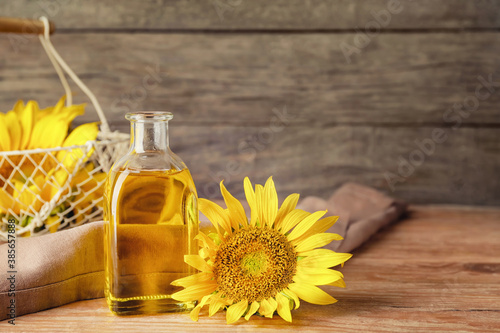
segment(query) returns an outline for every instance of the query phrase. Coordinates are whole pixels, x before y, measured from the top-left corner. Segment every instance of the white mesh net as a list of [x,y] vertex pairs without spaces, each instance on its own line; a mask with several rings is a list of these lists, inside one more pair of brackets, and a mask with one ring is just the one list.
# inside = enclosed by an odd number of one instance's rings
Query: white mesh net
[[89,141],[86,145],[51,149],[39,149],[27,151],[0,152],[0,214],[1,222],[0,239],[7,240],[8,225],[14,223],[16,227],[16,233],[22,236],[33,236],[55,231],[102,218],[103,210],[102,206],[105,177],[113,162],[127,150],[129,144],[128,135],[121,135],[113,140]]

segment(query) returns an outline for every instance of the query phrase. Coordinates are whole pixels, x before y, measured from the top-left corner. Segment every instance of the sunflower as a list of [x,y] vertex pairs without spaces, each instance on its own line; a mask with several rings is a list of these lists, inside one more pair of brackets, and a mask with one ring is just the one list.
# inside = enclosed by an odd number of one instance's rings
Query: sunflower
[[74,216],[73,223],[82,223],[85,216],[94,213],[94,202],[99,202],[100,207],[103,194],[106,173],[102,172],[95,172],[93,163],[88,163],[86,166],[78,170],[74,177],[71,179],[69,188],[62,193],[67,194],[71,188],[72,194],[69,199],[65,201],[53,210],[45,223],[51,233],[56,232],[62,220],[62,216],[67,215]]
[[200,244],[199,255],[185,255],[185,262],[200,271],[200,273],[173,281],[173,285],[186,288],[173,294],[173,298],[180,301],[198,301],[197,305],[190,314],[192,320],[197,321],[201,307],[209,305],[209,317],[221,309],[227,309],[226,318],[228,324],[235,322],[242,316],[247,320],[255,313],[272,318],[275,311],[286,321],[292,322],[291,310],[299,307],[301,299],[310,303],[324,305],[336,302],[334,298],[316,285],[329,285],[345,287],[342,273],[329,268],[342,264],[353,255],[346,253],[339,253],[326,249],[319,249],[334,240],[342,240],[341,236],[331,233],[324,233],[338,220],[336,216],[321,218],[327,211],[311,213],[295,208],[300,195],[294,193],[287,197],[279,209],[277,192],[272,178],[268,179],[264,186],[256,184],[255,191],[249,179],[245,177],[244,184],[245,193],[251,212],[251,219],[247,218],[242,204],[229,193],[221,181],[221,190],[227,209],[205,199],[199,199],[199,210],[207,216],[215,228],[215,232],[211,234],[199,233],[196,237]]
[[[30,101],[26,104],[22,101],[18,101],[12,110],[5,113],[0,113],[0,151],[17,151],[13,153],[0,156],[0,217],[8,216],[15,217],[18,223],[23,227],[30,223],[31,217],[37,214],[44,204],[54,199],[57,194],[61,197],[67,197],[76,190],[78,194],[70,197],[63,203],[64,199],[57,202],[61,203],[50,214],[46,222],[47,226],[54,225],[60,220],[61,212],[66,210],[68,206],[73,206],[75,211],[69,213],[74,215],[77,210],[85,210],[94,200],[94,193],[102,194],[102,181],[106,173],[89,173],[88,168],[94,166],[86,162],[93,151],[91,149],[84,153],[84,148],[69,148],[51,152],[24,152],[25,150],[79,146],[85,145],[89,141],[96,140],[98,132],[98,123],[89,123],[81,125],[69,132],[70,125],[76,116],[83,114],[85,105],[64,106],[65,97],[62,97],[56,105],[41,110],[35,101]],[[78,188],[76,181],[84,184]],[[93,193],[89,197],[82,193]],[[51,231],[56,230],[52,226]],[[66,188],[61,192],[62,187]],[[72,180],[68,182],[72,175]]]
[[[97,135],[97,124],[93,124],[94,128],[90,129],[87,124],[78,127],[68,136],[69,126],[76,116],[84,114],[85,104],[64,107],[65,97],[64,95],[55,106],[40,109],[36,101],[29,101],[25,104],[21,99],[16,103],[12,110],[5,113],[0,113],[0,151],[19,151],[70,146],[76,144],[75,140],[70,140],[70,136],[75,137],[77,133],[81,138],[79,144],[83,145],[89,140],[94,140]],[[4,181],[11,176],[20,180],[27,178],[26,175],[36,177],[32,172],[43,173],[55,167],[61,161],[63,156],[58,156],[58,159],[48,158],[43,153],[31,154],[29,159],[20,154],[10,156],[8,161],[4,156],[0,160],[0,186],[4,186]],[[21,170],[13,174],[14,170]]]
[[29,149],[58,147],[62,145],[68,133],[69,127],[75,117],[84,113],[84,104],[65,107],[65,96],[63,96],[55,106],[48,107],[44,109],[40,109],[36,101],[30,101],[25,105],[23,101],[19,100],[15,105],[12,110],[5,113],[0,113],[0,150],[7,151],[24,150]]

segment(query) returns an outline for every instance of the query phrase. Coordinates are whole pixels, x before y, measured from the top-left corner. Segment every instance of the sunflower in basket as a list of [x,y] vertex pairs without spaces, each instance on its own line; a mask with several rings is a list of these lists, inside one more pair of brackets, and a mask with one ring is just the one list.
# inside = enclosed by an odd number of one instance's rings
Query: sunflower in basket
[[[26,104],[22,101],[18,101],[12,110],[5,113],[0,113],[0,217],[2,221],[2,231],[6,230],[6,221],[14,219],[20,230],[25,229],[20,235],[29,236],[32,229],[36,232],[45,229],[53,233],[64,219],[77,223],[82,222],[83,216],[96,210],[94,203],[102,196],[102,186],[105,176],[104,172],[94,172],[94,164],[88,161],[93,152],[92,147],[85,146],[88,141],[96,140],[98,132],[98,123],[89,123],[81,125],[70,131],[71,122],[79,115],[84,114],[84,105],[65,106],[65,96],[56,105],[41,110],[35,101],[30,101]],[[36,228],[26,228],[37,218]]]

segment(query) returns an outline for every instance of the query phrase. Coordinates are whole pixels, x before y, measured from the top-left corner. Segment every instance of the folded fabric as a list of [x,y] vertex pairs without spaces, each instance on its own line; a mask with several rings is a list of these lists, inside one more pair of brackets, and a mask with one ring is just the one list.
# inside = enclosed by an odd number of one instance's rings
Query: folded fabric
[[331,243],[326,247],[338,252],[350,252],[360,246],[381,228],[399,219],[406,210],[407,206],[404,202],[391,198],[378,191],[368,187],[354,183],[346,183],[340,188],[327,200],[316,197],[307,197],[298,204],[297,208],[311,212],[321,210],[329,210],[325,216],[339,216],[339,220],[326,232],[337,233],[345,239],[341,242],[335,241]]
[[[75,301],[103,297],[104,279],[103,222],[94,222],[79,227],[37,237],[16,239],[16,254],[15,281],[9,280],[10,274],[0,280],[0,320],[9,318],[9,307],[12,299],[15,299],[15,310],[17,316],[63,305]],[[361,245],[381,228],[398,219],[405,212],[406,204],[388,197],[373,189],[353,183],[348,183],[341,187],[327,200],[315,197],[307,197],[299,203],[298,207],[307,211],[328,210],[327,215],[339,215],[339,220],[328,232],[337,233],[344,237],[344,241],[331,243],[328,248],[340,252],[349,252]],[[4,274],[10,270],[7,265],[8,251],[8,243],[0,245],[1,270]],[[15,298],[9,296],[10,285],[15,285]],[[209,224],[203,220],[200,227],[203,231]]]
[[[13,269],[7,266],[8,250],[8,244],[0,244],[0,268],[3,276],[0,281],[0,319],[9,318],[11,300],[15,299],[15,312],[17,316],[59,306],[79,300],[103,297],[104,283],[103,222],[93,222],[79,227],[37,237],[25,238],[17,238],[15,244],[15,273],[5,273]],[[10,297],[9,292],[10,288],[15,286],[15,297]],[[13,275],[14,279],[7,280]]]

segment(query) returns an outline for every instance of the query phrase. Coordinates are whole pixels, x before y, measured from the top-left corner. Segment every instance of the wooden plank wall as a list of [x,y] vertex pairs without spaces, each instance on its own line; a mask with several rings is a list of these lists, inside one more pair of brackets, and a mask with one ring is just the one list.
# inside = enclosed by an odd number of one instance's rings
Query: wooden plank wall
[[[328,196],[345,181],[355,181],[372,186],[414,203],[444,203],[490,205],[500,205],[500,137],[500,0],[454,0],[439,2],[430,0],[286,1],[215,0],[211,1],[161,0],[107,2],[95,0],[18,0],[0,3],[0,16],[28,17],[47,16],[57,24],[53,42],[59,52],[97,95],[115,129],[127,131],[129,126],[123,117],[128,110],[171,110],[175,117],[171,124],[171,147],[185,161],[192,171],[200,196],[217,197],[217,183],[222,177],[230,189],[241,197],[242,178],[247,175],[259,183],[272,174],[281,195],[297,191],[304,195]],[[0,109],[7,112],[18,98],[38,100],[42,106],[53,104],[62,95],[62,88],[36,37],[3,34],[0,38]],[[96,120],[93,110],[89,105],[87,113],[79,122]],[[77,102],[87,101],[81,93],[75,97]]]

